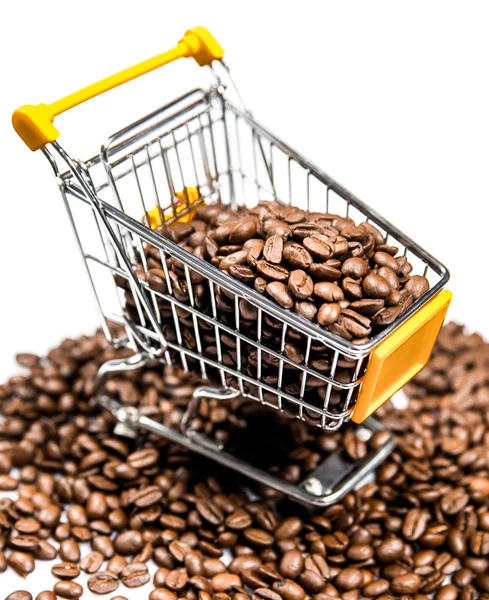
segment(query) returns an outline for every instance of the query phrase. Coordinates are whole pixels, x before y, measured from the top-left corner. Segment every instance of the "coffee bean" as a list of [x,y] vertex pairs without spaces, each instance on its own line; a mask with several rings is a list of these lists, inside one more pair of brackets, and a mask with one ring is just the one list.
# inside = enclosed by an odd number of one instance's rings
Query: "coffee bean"
[[223,573],[215,575],[213,578],[212,576],[211,582],[212,588],[214,592],[225,592],[233,588],[237,587],[241,587],[242,584],[239,576],[235,574]]
[[310,276],[303,270],[298,269],[290,272],[288,283],[288,288],[294,297],[300,300],[304,300],[310,297],[314,290],[314,285]]
[[414,298],[416,300],[429,290],[429,282],[425,277],[417,275],[412,275],[405,285],[405,288]]
[[60,545],[59,552],[60,556],[63,561],[74,563],[78,563],[81,555],[79,546],[74,540],[68,539],[62,541]]
[[248,528],[243,531],[243,536],[245,540],[249,543],[254,546],[261,547],[267,547],[272,545],[274,541],[274,537],[266,531],[260,529],[254,528]]
[[127,457],[127,461],[129,465],[137,469],[141,469],[148,468],[153,466],[157,463],[159,458],[159,454],[157,450],[150,448],[147,448],[134,452]]
[[341,273],[347,277],[351,277],[355,279],[359,279],[367,275],[369,268],[368,263],[364,259],[360,258],[349,258],[342,263]]
[[342,589],[347,591],[355,589],[360,587],[363,581],[363,575],[360,569],[349,567],[342,570],[336,577],[334,581],[336,586]]
[[46,590],[47,591],[42,591],[36,596],[35,600],[56,600],[56,596],[54,592]]
[[319,233],[314,233],[309,237],[305,237],[302,241],[303,245],[311,255],[323,261],[325,261],[333,255],[335,248],[327,236]]
[[149,595],[149,600],[177,600],[177,595],[173,592],[163,587],[159,587],[152,590]]
[[256,233],[257,227],[256,219],[252,218],[244,218],[237,224],[232,228],[229,234],[229,243],[234,244],[241,244],[254,237]]
[[386,540],[379,545],[375,550],[375,554],[378,561],[382,564],[390,564],[395,562],[400,559],[403,554],[404,550],[404,544],[400,538],[393,537]]
[[67,562],[64,562],[53,565],[51,569],[51,573],[56,577],[63,579],[74,579],[80,575],[80,570],[75,564]]
[[406,539],[412,541],[418,539],[425,533],[430,516],[428,512],[415,508],[409,510],[406,515],[404,521],[402,532],[405,538]]
[[417,593],[421,586],[421,580],[419,576],[415,573],[405,573],[407,574],[400,575],[394,578],[391,582],[391,590],[396,594],[407,594],[409,595]]
[[280,264],[282,260],[283,246],[284,246],[282,237],[276,234],[269,237],[266,241],[265,245],[263,249],[263,255],[265,260],[271,263]]
[[13,477],[9,475],[5,474],[0,474],[0,491],[12,491],[17,489],[18,485],[18,481]]
[[292,296],[289,291],[289,290],[285,284],[278,281],[273,281],[267,284],[266,288],[266,292],[283,307],[289,309],[293,307],[294,303]]
[[367,597],[377,597],[382,595],[387,594],[390,588],[390,582],[385,579],[378,579],[369,583],[362,588],[362,594]]
[[32,600],[32,595],[27,591],[23,590],[19,590],[13,592],[6,597],[5,600]]
[[484,556],[489,555],[489,532],[483,531],[475,531],[471,536],[469,541],[469,545],[472,552],[475,556]]
[[317,314],[317,320],[320,325],[325,326],[331,325],[337,321],[341,314],[341,309],[338,303],[326,303],[322,304]]
[[25,577],[34,571],[35,567],[34,559],[31,555],[24,552],[16,551],[12,551],[8,557],[7,560],[8,565],[18,573],[21,577]]
[[387,281],[382,277],[374,273],[371,273],[364,278],[362,285],[363,289],[367,295],[371,298],[380,299],[384,298],[389,295],[391,289]]
[[[120,578],[122,582],[125,586],[130,588],[139,587],[143,585],[149,581],[150,577],[148,569],[144,563],[132,563],[128,565],[121,571]],[[168,586],[168,580],[167,583]]]
[[105,558],[101,552],[93,551],[80,560],[80,568],[85,572],[91,574],[97,572],[100,568]]
[[92,549],[101,553],[104,557],[108,559],[112,557],[115,552],[114,545],[110,537],[106,536],[95,536],[92,540],[91,545],[92,543]]
[[135,554],[141,550],[144,544],[143,536],[140,531],[134,530],[127,530],[117,535],[114,541],[114,547],[116,552],[124,556]]
[[285,579],[280,581],[273,583],[272,588],[276,593],[278,593],[283,600],[305,600],[306,594],[303,588],[297,583],[290,579]]
[[119,584],[117,576],[112,573],[108,571],[103,571],[90,576],[87,585],[89,590],[96,594],[105,594],[110,593],[114,591],[118,588]]
[[293,549],[295,550],[290,550],[284,553],[281,560],[279,568],[281,574],[286,578],[291,579],[295,579],[299,576],[303,569],[304,564],[304,560],[302,555],[300,551]]
[[289,271],[285,267],[268,262],[264,259],[257,261],[256,265],[256,269],[261,276],[266,280],[270,281],[285,282],[288,280],[289,275]]
[[320,298],[329,302],[338,302],[344,298],[343,292],[340,287],[330,282],[319,282],[314,285],[314,294]]
[[294,269],[306,270],[312,265],[313,261],[311,254],[302,245],[292,242],[285,244],[283,251],[283,258]]
[[53,589],[56,595],[66,599],[71,600],[76,599],[82,596],[83,592],[82,586],[75,582],[71,581],[60,581],[54,584]]
[[[125,566],[127,566],[127,562],[125,558],[119,555],[114,555],[108,562],[107,566],[107,570],[111,572],[116,575],[119,575]],[[95,570],[96,562],[95,558],[93,566],[89,565],[91,570],[91,571],[87,570],[87,572],[96,572],[100,567]]]
[[467,504],[469,500],[469,496],[461,489],[456,489],[449,492],[442,497],[440,504],[442,509],[445,514],[449,515],[453,515],[461,511]]

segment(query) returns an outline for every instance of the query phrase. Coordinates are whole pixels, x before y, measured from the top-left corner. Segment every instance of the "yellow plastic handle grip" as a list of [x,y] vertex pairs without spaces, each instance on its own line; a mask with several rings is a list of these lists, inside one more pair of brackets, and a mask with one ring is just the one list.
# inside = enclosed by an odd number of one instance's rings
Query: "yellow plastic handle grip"
[[221,60],[225,52],[208,30],[202,27],[197,27],[187,31],[184,36],[174,48],[95,83],[69,95],[51,104],[25,105],[15,111],[12,117],[13,126],[18,134],[33,152],[58,139],[59,133],[53,124],[54,118],[58,115],[90,99],[151,71],[183,57],[193,57],[200,66],[210,65],[213,60]]

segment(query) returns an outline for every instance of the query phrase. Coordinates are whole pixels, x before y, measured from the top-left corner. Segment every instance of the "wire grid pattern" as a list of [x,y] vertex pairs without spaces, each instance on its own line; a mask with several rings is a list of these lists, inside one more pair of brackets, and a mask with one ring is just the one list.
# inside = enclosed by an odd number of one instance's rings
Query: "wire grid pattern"
[[[397,245],[413,265],[415,273],[423,273],[434,287],[441,285],[444,273],[418,255],[348,196],[347,192],[325,180],[324,176],[246,114],[228,103],[217,88],[209,92],[195,90],[112,137],[99,158],[88,162],[83,173],[100,202],[120,245],[117,253],[96,211],[69,175],[63,178],[62,190],[88,269],[107,337],[111,339],[108,320],[125,324],[130,345],[147,349],[167,362],[199,373],[203,378],[239,389],[244,396],[326,429],[336,429],[349,420],[368,361],[369,351],[362,351],[347,343],[336,344],[330,335],[277,305],[189,252],[145,226],[156,206],[160,218],[170,224],[190,211],[190,189],[198,189],[198,203],[253,207],[261,200],[276,200],[312,211],[329,212],[353,218],[357,222],[369,220],[385,234],[386,243]],[[77,215],[81,207],[90,217]]]

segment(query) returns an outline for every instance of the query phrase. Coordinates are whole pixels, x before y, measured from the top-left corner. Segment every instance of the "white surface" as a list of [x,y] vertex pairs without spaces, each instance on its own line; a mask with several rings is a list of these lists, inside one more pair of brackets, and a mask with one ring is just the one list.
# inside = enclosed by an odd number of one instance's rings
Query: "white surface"
[[[140,0],[136,3],[86,0],[80,5],[50,0],[4,3],[0,9],[2,72],[2,92],[0,96],[0,156],[1,160],[0,245],[2,272],[0,303],[0,381],[14,372],[13,354],[23,350],[43,352],[64,337],[91,331],[97,322],[94,304],[61,201],[45,158],[26,149],[10,126],[11,111],[24,103],[50,102],[93,81],[167,49],[191,25],[204,24],[224,46],[245,99],[257,117],[348,188],[402,228],[448,265],[452,273],[451,289],[456,293],[449,316],[489,335],[486,301],[478,299],[487,291],[487,219],[489,150],[488,3],[412,0],[408,2],[374,1],[233,2],[172,2]],[[65,148],[84,159],[96,153],[106,136],[159,104],[183,83],[176,68],[159,71],[57,119]],[[40,590],[41,568],[20,587]],[[10,575],[3,575],[2,591],[11,591],[20,585]],[[133,591],[128,597],[142,597]]]

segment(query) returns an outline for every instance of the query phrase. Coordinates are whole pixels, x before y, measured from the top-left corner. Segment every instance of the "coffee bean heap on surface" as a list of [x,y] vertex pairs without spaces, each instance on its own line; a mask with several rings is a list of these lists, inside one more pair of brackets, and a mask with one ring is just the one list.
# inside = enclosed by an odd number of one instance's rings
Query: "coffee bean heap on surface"
[[[141,597],[138,587],[149,581],[148,564],[152,560],[159,567],[151,582],[150,600],[323,600],[368,598],[414,600],[468,600],[489,598],[489,346],[477,335],[466,335],[461,327],[452,324],[443,328],[430,365],[405,389],[411,400],[404,411],[385,404],[379,415],[397,438],[397,449],[380,468],[374,480],[327,509],[310,511],[256,487],[257,498],[251,502],[242,487],[250,482],[155,436],[143,435],[135,441],[115,437],[112,417],[97,407],[91,394],[98,365],[127,351],[112,349],[101,334],[64,342],[43,360],[31,354],[18,355],[19,362],[29,373],[12,377],[0,390],[0,490],[15,494],[13,499],[0,498],[0,573],[12,569],[30,581],[38,560],[53,560],[53,591],[39,591],[38,600],[81,597],[84,588],[77,581],[80,570],[88,574],[88,588],[94,593],[120,599]],[[278,444],[286,428],[290,427],[288,453],[282,457],[261,452],[262,466],[278,470],[293,482],[338,446],[357,457],[366,450],[352,442],[352,430],[329,433],[278,416],[253,413],[244,401],[233,412],[226,403],[204,402],[198,417],[200,429],[225,437],[250,429],[262,419],[269,419],[268,438]],[[155,364],[112,380],[106,385],[111,394],[151,415],[178,424],[184,405],[198,380]],[[31,593],[20,590],[9,595],[9,600],[32,600]],[[254,435],[251,442],[259,448],[262,436]],[[225,549],[231,555],[229,564],[223,561]]]

